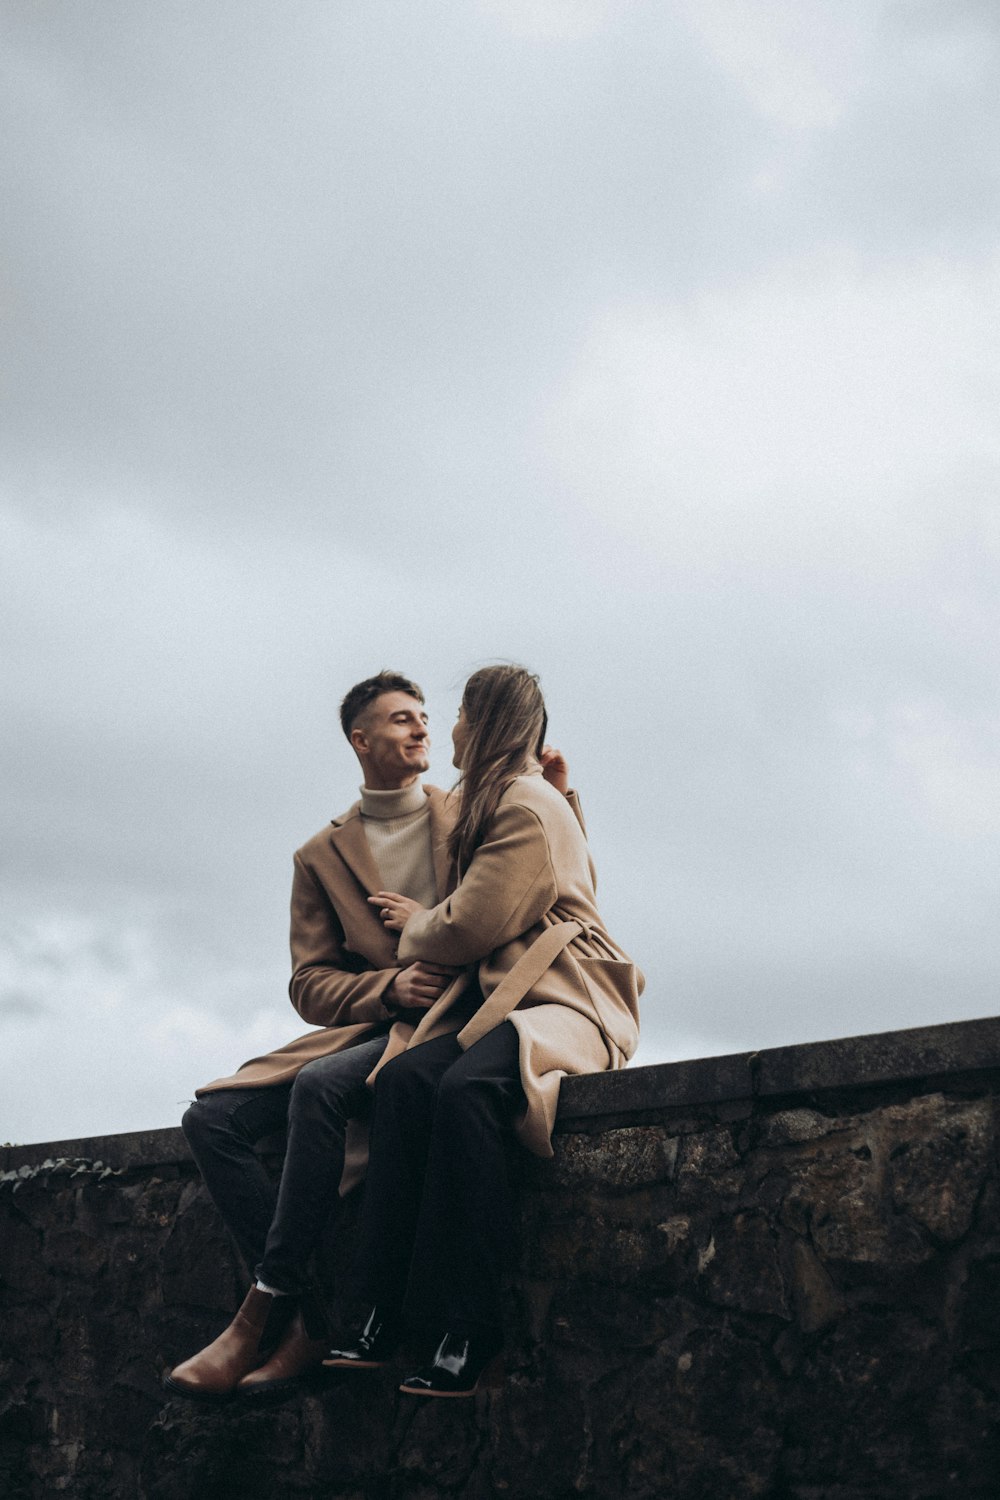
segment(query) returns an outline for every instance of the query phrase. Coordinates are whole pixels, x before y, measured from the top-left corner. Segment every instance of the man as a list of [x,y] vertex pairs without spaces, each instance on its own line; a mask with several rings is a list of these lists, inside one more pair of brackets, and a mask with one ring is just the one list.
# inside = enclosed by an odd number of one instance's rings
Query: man
[[[430,907],[446,897],[454,882],[445,845],[453,817],[447,794],[419,782],[428,765],[429,737],[423,694],[415,682],[384,670],[352,688],[341,704],[341,724],[364,772],[360,800],[295,854],[291,909],[292,1003],[305,1021],[322,1028],[204,1087],[182,1120],[186,1136],[214,1201],[256,1280],[231,1325],[212,1343],[169,1373],[164,1382],[175,1393],[206,1401],[279,1391],[320,1361],[327,1347],[322,1316],[310,1293],[309,1262],[343,1182],[348,1123],[364,1115],[370,1094],[365,1081],[382,1057],[394,1025],[405,1035],[460,972],[445,966],[397,962],[395,936],[387,931],[367,897],[381,889],[395,889]],[[254,1150],[255,1142],[287,1125],[287,1149],[279,1186],[274,1189]],[[266,1364],[260,1362],[284,1324],[284,1330]]]

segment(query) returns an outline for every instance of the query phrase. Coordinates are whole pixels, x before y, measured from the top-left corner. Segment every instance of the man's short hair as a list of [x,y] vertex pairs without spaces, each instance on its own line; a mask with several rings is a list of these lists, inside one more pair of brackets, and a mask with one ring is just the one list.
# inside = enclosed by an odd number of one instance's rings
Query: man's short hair
[[350,689],[340,704],[340,719],[346,737],[350,740],[351,733],[359,718],[377,697],[390,692],[403,692],[413,697],[423,704],[425,700],[421,687],[401,674],[383,668],[377,675],[364,680]]

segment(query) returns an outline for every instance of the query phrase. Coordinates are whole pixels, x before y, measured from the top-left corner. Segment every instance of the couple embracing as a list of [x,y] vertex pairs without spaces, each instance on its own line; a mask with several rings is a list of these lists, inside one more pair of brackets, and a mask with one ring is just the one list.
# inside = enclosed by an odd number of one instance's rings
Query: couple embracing
[[[341,723],[365,773],[360,801],[296,853],[291,913],[292,1001],[302,1018],[319,1029],[201,1089],[182,1123],[209,1191],[256,1280],[233,1321],[215,1341],[164,1377],[172,1393],[208,1402],[282,1394],[321,1363],[344,1371],[378,1369],[405,1347],[419,1353],[400,1389],[415,1396],[472,1396],[503,1344],[502,1285],[516,1208],[516,1152],[549,1156],[561,1076],[623,1067],[636,1048],[641,974],[604,929],[596,904],[594,869],[564,759],[545,745],[546,711],[537,678],[522,667],[503,665],[477,670],[466,684],[453,737],[459,784],[451,795],[419,782],[428,765],[428,719],[419,686],[386,671],[355,686],[341,704]],[[354,1290],[369,1312],[353,1338],[332,1346],[311,1277],[311,1260],[337,1197],[359,1179],[369,1126],[367,1165],[354,1270]],[[273,1186],[254,1151],[257,1140],[285,1126],[288,1140],[279,1184]]]

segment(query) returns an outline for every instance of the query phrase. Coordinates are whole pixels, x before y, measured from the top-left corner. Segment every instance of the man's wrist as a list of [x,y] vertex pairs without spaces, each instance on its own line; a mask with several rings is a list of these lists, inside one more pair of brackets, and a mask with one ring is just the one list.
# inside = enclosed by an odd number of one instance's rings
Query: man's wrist
[[382,995],[382,1002],[385,1009],[391,1013],[398,1012],[401,1008],[396,991],[396,983],[400,970],[395,970]]

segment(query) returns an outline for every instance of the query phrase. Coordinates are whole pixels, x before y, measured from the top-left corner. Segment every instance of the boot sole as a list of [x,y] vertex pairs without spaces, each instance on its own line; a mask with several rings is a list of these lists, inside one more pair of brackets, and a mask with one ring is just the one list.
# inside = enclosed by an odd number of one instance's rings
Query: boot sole
[[473,1387],[460,1390],[437,1389],[413,1387],[402,1383],[398,1388],[401,1393],[431,1398],[458,1399],[467,1399],[473,1397],[482,1390],[499,1388],[504,1382],[504,1360],[502,1351],[483,1367]]
[[349,1359],[335,1359],[331,1360],[323,1360],[322,1365],[327,1368],[344,1369],[370,1370],[383,1368],[388,1362],[387,1360],[373,1361],[364,1361]]
[[166,1374],[161,1382],[164,1389],[171,1394],[196,1402],[207,1405],[219,1405],[224,1404],[232,1400],[236,1394],[235,1389],[227,1392],[208,1392],[189,1387],[173,1380],[170,1376]]
[[407,1385],[400,1385],[398,1389],[402,1393],[423,1397],[439,1399],[467,1399],[475,1396],[480,1389],[485,1389],[485,1383],[478,1382],[475,1386],[466,1390],[454,1391],[436,1390],[411,1387]]
[[237,1388],[235,1394],[240,1401],[264,1401],[270,1399],[279,1399],[307,1390],[312,1387],[319,1387],[324,1383],[319,1367],[301,1374],[276,1381]]

